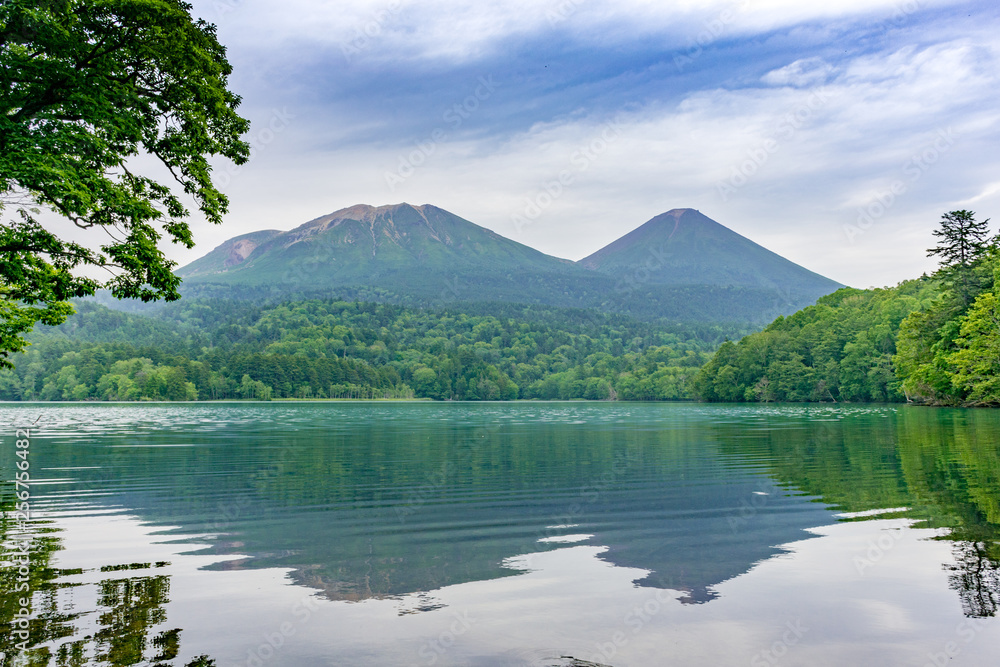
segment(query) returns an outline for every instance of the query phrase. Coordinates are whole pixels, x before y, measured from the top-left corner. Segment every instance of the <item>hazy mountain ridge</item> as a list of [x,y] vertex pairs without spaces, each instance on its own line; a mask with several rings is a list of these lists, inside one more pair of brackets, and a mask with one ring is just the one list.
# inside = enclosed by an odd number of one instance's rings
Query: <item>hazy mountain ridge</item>
[[263,230],[235,237],[226,241],[201,258],[179,269],[176,273],[184,278],[205,275],[209,275],[227,270],[242,263],[257,247],[283,232],[276,230]]
[[641,270],[645,280],[653,284],[737,286],[780,290],[816,299],[841,287],[838,283],[806,269],[742,236],[693,209],[675,209],[654,218],[579,262],[583,266],[596,271],[616,273]]
[[286,232],[266,231],[234,238],[179,271],[188,294],[236,293],[304,296],[341,295],[356,291],[372,300],[429,305],[457,302],[495,301],[583,308],[626,313],[636,317],[682,321],[768,321],[777,315],[791,313],[839,287],[836,283],[786,260],[691,209],[676,209],[657,217],[579,262],[552,257],[432,205],[401,204],[377,207],[359,204],[315,219]]
[[[259,274],[270,275],[279,267],[288,274],[285,278],[294,283],[302,278],[281,263],[307,260],[321,276],[336,279],[365,278],[406,269],[442,270],[460,268],[506,272],[522,270],[566,272],[574,263],[547,255],[431,205],[416,206],[400,204],[380,207],[357,205],[317,218],[286,232],[279,232],[262,241],[244,261],[232,266],[217,267],[213,274],[226,273],[240,276],[235,280],[251,283],[268,282]],[[210,275],[203,271],[192,272],[186,266],[177,273],[186,279]]]

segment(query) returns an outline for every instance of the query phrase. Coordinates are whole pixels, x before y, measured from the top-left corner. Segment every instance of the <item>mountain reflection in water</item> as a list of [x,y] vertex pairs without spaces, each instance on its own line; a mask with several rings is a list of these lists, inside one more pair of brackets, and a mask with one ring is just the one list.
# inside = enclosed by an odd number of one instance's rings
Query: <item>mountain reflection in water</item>
[[[967,617],[991,618],[1000,599],[1000,419],[995,412],[884,407],[639,405],[564,403],[478,404],[372,404],[360,403],[181,406],[33,406],[42,416],[33,445],[34,495],[46,521],[36,523],[31,572],[32,607],[30,664],[178,664],[184,630],[170,624],[171,566],[168,561],[105,563],[87,568],[59,569],[74,554],[61,551],[60,516],[134,516],[179,547],[185,543],[207,572],[279,568],[300,585],[331,601],[406,600],[398,614],[423,614],[442,609],[434,590],[525,575],[547,552],[586,547],[611,566],[635,570],[634,586],[665,591],[684,604],[712,603],[720,586],[817,534],[814,529],[844,521],[902,518],[952,544],[953,562],[941,563]],[[4,557],[0,651],[15,656],[16,568]],[[884,549],[857,556],[859,571],[876,562]],[[12,479],[13,458],[0,453],[4,479]],[[6,422],[25,410],[4,406]],[[12,488],[5,488],[5,509],[10,509]],[[894,508],[888,516],[871,511]]]

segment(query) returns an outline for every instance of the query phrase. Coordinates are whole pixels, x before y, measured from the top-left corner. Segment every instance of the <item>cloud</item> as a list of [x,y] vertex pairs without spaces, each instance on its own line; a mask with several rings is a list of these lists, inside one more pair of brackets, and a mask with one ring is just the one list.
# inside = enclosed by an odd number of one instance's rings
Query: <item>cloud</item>
[[996,200],[1000,195],[1000,181],[997,181],[983,185],[977,194],[963,201],[959,202],[963,207],[975,205],[985,201]]
[[814,57],[796,61],[784,67],[770,71],[761,78],[764,83],[776,86],[785,86],[806,87],[825,83],[836,70],[821,58]]
[[[761,84],[761,78],[787,81],[783,85],[812,85],[835,69],[845,54],[835,44],[880,39],[884,51],[913,17],[891,3],[853,3],[791,11],[789,3],[723,2],[660,4],[633,2],[618,7],[599,0],[507,3],[409,3],[398,0],[381,3],[348,2],[342,7],[320,2],[259,6],[256,0],[247,0],[227,15],[220,33],[240,64],[234,82],[250,106],[266,98],[267,107],[292,102],[306,114],[322,120],[317,129],[319,144],[333,151],[354,143],[407,142],[434,128],[447,108],[464,99],[479,76],[493,76],[504,88],[477,117],[464,125],[461,132],[504,136],[584,110],[598,115],[633,105],[677,101],[693,91]],[[923,12],[942,3],[917,4]],[[263,23],[267,31],[253,29]]]
[[229,30],[227,43],[250,43],[265,47],[290,43],[344,45],[360,38],[365,42],[366,57],[381,58],[386,54],[406,53],[425,59],[449,59],[466,62],[503,49],[506,41],[530,34],[567,33],[597,47],[652,35],[669,36],[680,48],[706,30],[711,34],[713,24],[723,23],[728,34],[758,34],[813,22],[823,22],[851,18],[888,22],[922,11],[962,4],[959,0],[840,0],[835,3],[804,3],[797,0],[676,0],[667,4],[645,0],[347,0],[286,0],[280,4],[265,0],[195,0],[195,12]]
[[[222,17],[219,28],[236,67],[235,81],[258,128],[285,107],[294,117],[226,187],[234,204],[228,224],[199,236],[200,250],[183,257],[187,262],[224,239],[254,229],[290,226],[353,203],[433,203],[551,254],[578,259],[670,207],[692,206],[764,245],[837,280],[860,285],[891,283],[924,271],[923,248],[941,212],[978,196],[983,206],[998,201],[989,189],[1000,158],[995,95],[1000,52],[992,6],[984,3],[910,2],[789,3],[779,1],[676,3],[582,1],[503,3],[263,3],[247,0]],[[899,179],[908,187],[874,223],[851,237],[844,230]],[[939,132],[951,128],[957,139],[912,181],[906,165],[932,148]],[[342,47],[360,34],[368,37],[357,53],[345,54]],[[483,77],[497,85],[487,96],[477,96]]]

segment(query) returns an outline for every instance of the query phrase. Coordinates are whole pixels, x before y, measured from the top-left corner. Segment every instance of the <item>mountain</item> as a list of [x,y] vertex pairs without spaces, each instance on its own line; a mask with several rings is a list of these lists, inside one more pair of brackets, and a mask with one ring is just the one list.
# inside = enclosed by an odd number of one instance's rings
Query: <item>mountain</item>
[[224,272],[242,263],[258,247],[282,233],[278,230],[264,230],[235,237],[225,242],[206,255],[179,270],[177,274],[186,277],[210,275]]
[[589,269],[611,275],[624,276],[626,281],[663,285],[696,285],[737,286],[754,289],[771,290],[788,295],[790,299],[812,301],[841,287],[838,283],[806,269],[753,242],[693,209],[681,208],[656,216],[641,226],[582,260],[578,263]]
[[378,207],[356,205],[313,220],[287,232],[261,232],[232,239],[177,272],[188,285],[209,284],[292,289],[319,292],[333,288],[362,288],[433,301],[467,301],[492,300],[549,303],[556,299],[570,305],[585,305],[586,294],[605,291],[611,279],[585,270],[569,260],[558,259],[511,240],[432,205],[401,204]]
[[233,238],[177,272],[184,280],[185,295],[270,299],[330,296],[367,301],[387,301],[419,306],[479,302],[498,302],[599,309],[645,319],[666,319],[678,322],[766,322],[810,304],[840,285],[781,258],[695,211],[681,208],[660,216],[580,262],[558,259],[506,238],[435,206],[402,204],[386,206],[355,205],[315,219],[287,232],[268,230]]
[[287,232],[264,231],[237,237],[226,242],[201,259],[183,268],[178,274],[186,278],[212,276],[226,280],[236,277],[240,282],[267,283],[277,278],[283,281],[301,279],[301,272],[293,270],[295,264],[304,261],[310,266],[308,281],[320,278],[340,282],[371,278],[411,270],[509,273],[516,270],[565,272],[574,263],[555,258],[513,241],[434,206],[398,205],[377,207],[357,205],[315,219]]

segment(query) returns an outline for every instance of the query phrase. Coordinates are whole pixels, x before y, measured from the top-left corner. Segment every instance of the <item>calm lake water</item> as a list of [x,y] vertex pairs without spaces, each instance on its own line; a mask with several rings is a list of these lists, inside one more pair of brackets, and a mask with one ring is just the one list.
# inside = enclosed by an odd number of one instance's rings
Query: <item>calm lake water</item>
[[545,666],[570,664],[570,657],[616,667],[659,665],[993,665],[1000,650],[1000,412],[881,406],[758,406],[574,403],[459,404],[338,402],[181,405],[0,404],[0,463],[7,511],[12,507],[17,458],[14,425],[30,424],[30,650],[18,651],[18,527],[10,510],[5,521],[0,642],[2,665],[182,665],[205,653],[220,667],[399,665]]

